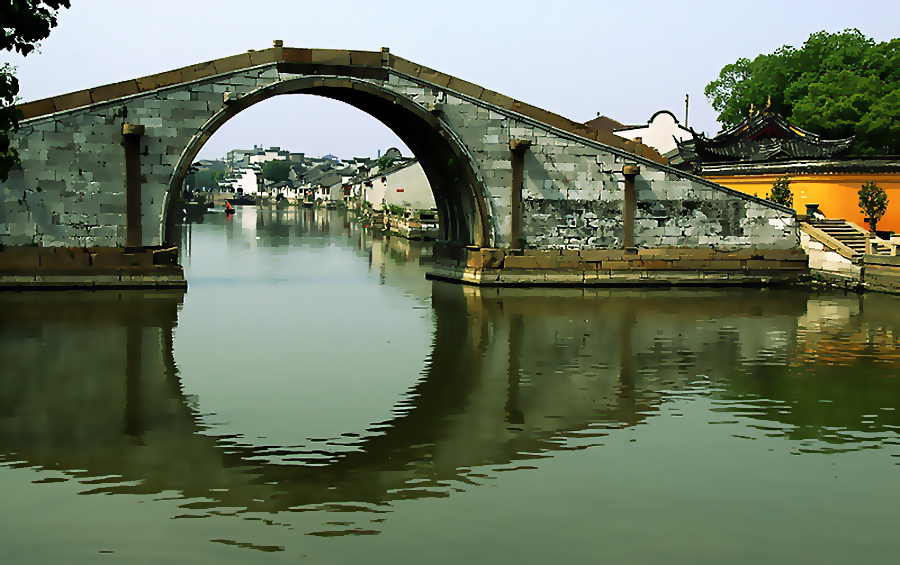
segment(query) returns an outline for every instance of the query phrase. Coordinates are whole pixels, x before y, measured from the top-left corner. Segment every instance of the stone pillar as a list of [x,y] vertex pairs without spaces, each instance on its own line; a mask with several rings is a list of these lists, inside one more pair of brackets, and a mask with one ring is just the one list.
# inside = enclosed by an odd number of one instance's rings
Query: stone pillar
[[635,247],[634,238],[634,222],[636,203],[636,192],[634,183],[636,175],[640,173],[640,168],[636,165],[625,165],[623,169],[623,173],[625,177],[624,196],[623,231],[623,248],[627,249]]
[[144,125],[123,124],[122,128],[123,144],[125,151],[126,185],[126,247],[142,247],[142,212],[141,187],[142,179],[140,163],[141,138],[144,133]]
[[511,187],[511,234],[510,249],[520,249],[524,247],[524,241],[523,220],[524,212],[522,200],[522,194],[524,187],[524,156],[532,142],[528,140],[510,140],[512,176]]

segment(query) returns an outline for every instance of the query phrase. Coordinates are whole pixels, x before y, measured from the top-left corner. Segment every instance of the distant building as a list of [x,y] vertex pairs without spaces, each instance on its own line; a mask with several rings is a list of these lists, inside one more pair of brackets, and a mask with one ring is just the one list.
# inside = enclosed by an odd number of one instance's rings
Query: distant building
[[606,116],[600,116],[598,112],[598,117],[584,123],[588,126],[599,131],[605,132],[610,134],[616,132],[614,130],[626,128],[627,126],[613,119]]
[[282,150],[278,147],[272,147],[265,150],[261,150],[257,153],[248,155],[250,164],[256,163],[261,164],[277,160],[289,160],[291,156],[290,151]]
[[371,203],[374,209],[381,210],[384,204],[392,204],[399,205],[412,209],[435,209],[435,200],[429,183],[420,163],[415,158],[401,164],[363,179],[355,186],[356,196]]
[[258,166],[245,168],[234,171],[235,181],[231,184],[235,192],[241,192],[244,194],[255,194],[258,192],[261,180],[261,171]]

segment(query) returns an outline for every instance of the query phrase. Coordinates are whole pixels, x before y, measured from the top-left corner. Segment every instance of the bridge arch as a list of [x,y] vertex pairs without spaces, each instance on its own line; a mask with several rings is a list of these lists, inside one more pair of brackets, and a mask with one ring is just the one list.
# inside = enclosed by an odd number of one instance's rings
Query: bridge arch
[[490,214],[482,180],[477,173],[477,167],[465,144],[433,113],[409,98],[370,82],[348,77],[325,80],[320,76],[306,76],[283,80],[262,86],[230,101],[206,121],[196,132],[180,155],[167,188],[161,221],[160,241],[173,242],[175,238],[177,196],[180,192],[189,169],[204,145],[220,127],[247,108],[276,96],[288,94],[316,95],[346,103],[374,117],[394,132],[413,152],[421,164],[433,192],[440,222],[440,239],[464,245],[491,246]]

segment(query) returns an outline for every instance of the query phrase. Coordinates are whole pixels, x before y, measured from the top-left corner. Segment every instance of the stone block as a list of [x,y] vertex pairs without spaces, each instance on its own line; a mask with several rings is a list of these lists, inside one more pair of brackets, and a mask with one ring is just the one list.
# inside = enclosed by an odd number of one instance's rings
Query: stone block
[[809,266],[809,262],[807,257],[807,259],[797,260],[792,260],[788,261],[782,260],[778,261],[780,267],[784,269],[791,269],[808,270]]
[[625,254],[624,250],[614,249],[586,249],[579,252],[579,253],[583,261],[593,263],[598,263],[604,261],[610,261],[621,260]]
[[803,260],[807,254],[801,249],[762,249],[757,251],[757,253],[762,255],[764,258],[774,260]]
[[63,111],[89,105],[93,102],[91,98],[89,89],[80,91],[55,97],[53,98],[54,105],[57,111]]
[[144,92],[167,86],[173,85],[182,82],[180,69],[148,76],[136,79],[137,85],[141,92]]
[[739,270],[743,268],[743,261],[737,260],[713,260],[709,262],[709,268],[712,270]]
[[284,62],[305,63],[312,63],[312,49],[294,48],[283,48],[282,53],[282,59]]
[[513,99],[499,93],[488,90],[485,90],[479,98],[483,101],[508,110],[511,110],[516,101]]
[[90,90],[90,95],[93,102],[101,102],[135,94],[139,92],[138,84],[136,80],[130,80],[97,87]]
[[[503,269],[529,269],[548,268],[547,266],[541,267],[539,264],[538,257],[532,256],[506,256],[503,263]],[[544,264],[548,263],[545,258]],[[555,266],[555,261],[553,261],[553,265]]]
[[[765,260],[755,259],[750,259],[743,262],[745,267],[752,270],[760,270],[777,269],[781,267],[778,261]],[[718,263],[714,261],[712,264],[714,266]]]
[[717,253],[714,259],[717,260],[747,260],[760,254],[758,252],[754,247],[750,247],[733,251],[723,252]]
[[215,65],[215,61],[211,61],[183,68],[181,70],[181,80],[185,82],[212,76],[217,74],[217,70]]
[[671,269],[676,270],[703,270],[708,269],[711,263],[711,261],[691,259],[679,259],[679,260],[671,262]]
[[312,49],[310,53],[310,62],[314,64],[341,65],[352,65],[351,55],[350,51],[325,49]]
[[475,250],[466,250],[467,256],[466,266],[479,269],[486,268],[499,268],[503,263],[506,252],[502,249],[497,249],[483,248]]
[[452,76],[447,88],[478,99],[484,91],[484,88]]
[[674,248],[653,248],[649,249],[638,249],[638,256],[643,260],[677,260],[679,257],[679,250]]
[[52,97],[24,104],[18,105],[17,108],[23,112],[23,119],[29,119],[48,114],[54,113],[56,110]]
[[382,54],[379,52],[355,51],[349,51],[351,65],[355,66],[376,67],[382,67]]
[[43,271],[54,270],[62,270],[85,269],[90,266],[90,254],[84,252],[79,248],[55,247],[57,248],[42,248],[40,252],[39,265],[39,270]]
[[547,284],[574,285],[579,285],[583,283],[586,275],[582,269],[563,269],[561,270],[547,271],[543,273],[543,281]]
[[40,263],[39,248],[31,247],[4,246],[0,253],[0,271],[11,270],[33,270],[38,268]]
[[695,249],[678,249],[678,258],[692,260],[712,260],[716,254],[716,251],[712,249],[697,248]]
[[250,55],[253,66],[256,66],[268,63],[276,63],[281,61],[283,54],[283,48],[269,48],[267,49],[250,51],[246,54]]
[[655,260],[645,260],[634,262],[634,268],[641,269],[658,270],[667,269],[671,267],[674,262],[659,259]]

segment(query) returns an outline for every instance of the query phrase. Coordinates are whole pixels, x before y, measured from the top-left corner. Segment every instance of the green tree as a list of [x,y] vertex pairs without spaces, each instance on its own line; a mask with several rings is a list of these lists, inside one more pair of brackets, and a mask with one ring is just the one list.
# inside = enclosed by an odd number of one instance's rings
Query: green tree
[[717,78],[706,86],[705,93],[724,127],[734,126],[748,115],[752,104],[758,109],[766,106],[771,96],[771,108],[797,125],[828,138],[856,137],[854,153],[858,155],[875,154],[890,154],[900,152],[900,39],[877,43],[854,29],[832,34],[823,31],[812,34],[799,50],[785,45],[771,54],[762,54],[752,60],[744,58],[724,67]]
[[289,178],[291,167],[289,162],[281,160],[274,160],[266,163],[262,170],[262,175],[265,179],[275,183],[287,181]]
[[375,163],[379,170],[380,173],[388,169],[396,160],[396,158],[392,156],[390,157],[386,155],[376,159]]
[[204,171],[200,171],[194,174],[194,182],[192,186],[196,189],[214,189],[218,187],[218,183],[213,172],[205,170]]
[[793,195],[790,189],[790,177],[784,176],[776,179],[773,184],[773,187],[770,193],[765,199],[793,209]]
[[[0,0],[0,50],[17,52],[25,56],[34,51],[41,40],[46,38],[57,23],[57,12],[61,7],[70,8],[70,0]],[[14,68],[7,63],[0,67],[0,182],[6,182],[9,171],[21,165],[15,148],[10,148],[10,135],[17,130],[22,114],[14,105],[18,102],[19,84],[14,74]]]
[[886,212],[889,201],[883,188],[870,181],[864,184],[858,192],[859,198],[859,207],[868,219],[871,231],[877,230],[876,225]]

